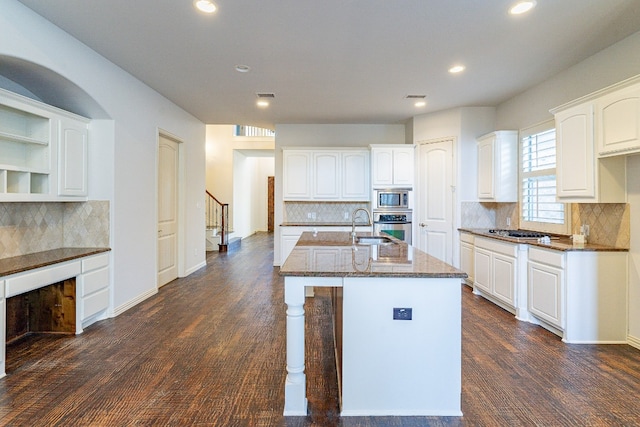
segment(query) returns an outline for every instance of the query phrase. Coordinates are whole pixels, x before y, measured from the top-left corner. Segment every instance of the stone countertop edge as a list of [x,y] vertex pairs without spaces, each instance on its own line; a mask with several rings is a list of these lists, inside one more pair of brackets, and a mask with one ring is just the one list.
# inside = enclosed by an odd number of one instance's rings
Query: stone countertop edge
[[[404,256],[393,263],[393,259],[374,265],[370,268],[378,267],[382,270],[377,271],[369,269],[364,271],[355,270],[350,264],[341,264],[323,265],[322,268],[314,267],[305,262],[297,262],[296,257],[289,256],[279,270],[280,276],[307,277],[368,277],[391,278],[458,278],[462,279],[468,277],[466,273],[398,239],[387,236],[396,241],[398,252]],[[333,248],[350,249],[354,247],[351,243],[351,233],[347,232],[304,232],[292,252],[313,248],[320,249]],[[412,257],[409,263],[406,256],[410,250]],[[357,233],[368,237],[372,233]],[[396,267],[395,271],[387,270]]]
[[556,235],[549,233],[549,236],[558,238],[557,240],[553,240],[548,244],[538,242],[532,239],[521,239],[496,235],[488,232],[489,229],[459,228],[458,231],[470,233],[480,237],[491,238],[491,239],[500,240],[512,243],[523,244],[559,251],[566,251],[617,252],[628,252],[630,248],[615,247],[590,243],[574,245],[569,236]]
[[92,255],[110,251],[112,248],[104,247],[64,247],[50,250],[0,259],[0,277],[2,277],[35,269]]

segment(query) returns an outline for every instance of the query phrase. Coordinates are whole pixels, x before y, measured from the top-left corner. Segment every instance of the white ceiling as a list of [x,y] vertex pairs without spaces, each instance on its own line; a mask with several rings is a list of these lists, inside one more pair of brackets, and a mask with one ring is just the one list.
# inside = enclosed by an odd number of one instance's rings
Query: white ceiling
[[[19,0],[207,124],[248,124],[272,128],[277,123],[399,123],[417,115],[459,106],[493,106],[533,86],[640,29],[640,2],[636,0],[538,0],[538,6],[526,16],[513,17],[506,13],[513,0],[215,0],[219,10],[212,16],[195,11],[190,0],[55,0]],[[257,92],[276,93],[269,109],[259,109],[254,105]],[[418,110],[405,95],[425,93],[428,105]],[[450,75],[446,70],[457,62],[468,67],[462,75]],[[233,69],[238,63],[250,66],[252,71],[242,74]]]

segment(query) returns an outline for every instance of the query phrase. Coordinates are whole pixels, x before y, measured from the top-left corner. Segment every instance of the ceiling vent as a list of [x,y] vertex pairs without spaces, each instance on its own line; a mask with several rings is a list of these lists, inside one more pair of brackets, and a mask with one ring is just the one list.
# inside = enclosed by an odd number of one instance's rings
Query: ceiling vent
[[257,97],[263,99],[271,99],[275,98],[275,94],[273,93],[256,93]]
[[426,95],[414,95],[410,94],[405,96],[406,99],[425,99],[426,97]]

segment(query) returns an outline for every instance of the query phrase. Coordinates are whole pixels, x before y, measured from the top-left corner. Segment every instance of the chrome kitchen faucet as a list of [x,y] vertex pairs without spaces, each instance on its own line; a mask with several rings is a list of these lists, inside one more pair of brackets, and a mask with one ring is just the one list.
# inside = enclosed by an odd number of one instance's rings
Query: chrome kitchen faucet
[[352,230],[351,234],[352,238],[352,244],[355,244],[356,240],[355,224],[355,220],[359,211],[363,211],[367,214],[368,224],[372,225],[371,216],[370,212],[365,208],[358,208],[353,211],[352,216]]

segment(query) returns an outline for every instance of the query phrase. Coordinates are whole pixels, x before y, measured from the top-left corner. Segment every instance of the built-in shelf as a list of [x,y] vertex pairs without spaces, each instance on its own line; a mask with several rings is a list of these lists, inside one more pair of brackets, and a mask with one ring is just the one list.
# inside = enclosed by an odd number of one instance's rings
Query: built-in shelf
[[47,201],[78,200],[87,198],[88,168],[88,127],[90,120],[0,88],[0,202]]

